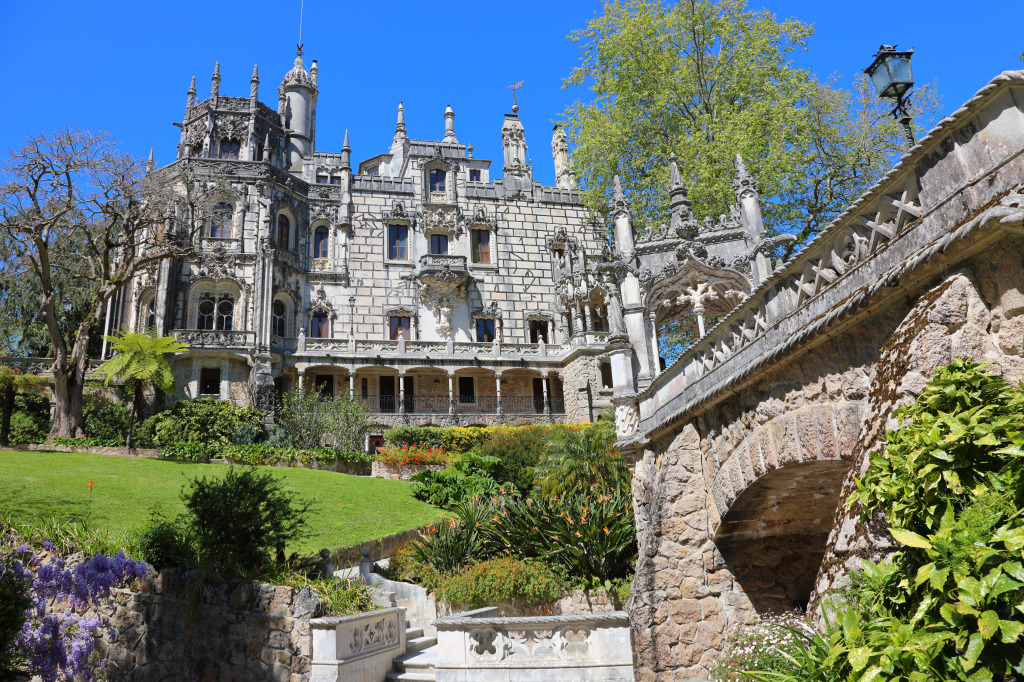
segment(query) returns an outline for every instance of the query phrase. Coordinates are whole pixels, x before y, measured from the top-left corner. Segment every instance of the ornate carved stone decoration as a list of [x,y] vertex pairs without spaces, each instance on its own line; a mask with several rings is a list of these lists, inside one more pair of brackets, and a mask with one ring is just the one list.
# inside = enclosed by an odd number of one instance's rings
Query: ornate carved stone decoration
[[440,207],[433,209],[429,209],[424,212],[425,231],[430,232],[447,232],[453,234],[456,238],[461,236],[464,230],[463,225],[464,221],[456,207]]
[[610,205],[610,217],[614,219],[619,213],[631,214],[630,207],[625,197],[619,176],[617,174],[614,178],[614,184],[612,201]]
[[236,277],[237,255],[227,251],[222,244],[216,244],[199,252],[194,264],[195,272],[191,279],[208,278],[216,280]]
[[396,199],[393,202],[391,210],[385,212],[383,218],[386,224],[400,224],[411,225],[415,216],[407,211],[402,201]]
[[441,270],[421,275],[420,282],[419,300],[430,309],[434,316],[438,334],[443,338],[448,338],[452,335],[451,317],[456,307],[467,301],[467,277],[465,273],[459,273],[452,270],[449,266],[445,265]]
[[735,159],[737,173],[733,183],[733,187],[738,201],[748,197],[758,198],[759,196],[754,178],[749,173],[741,156],[738,153]]
[[316,297],[311,299],[309,309],[310,316],[318,312],[323,312],[328,314],[332,320],[337,318],[337,312],[334,310],[333,305],[327,297],[324,287],[321,284],[316,291]]

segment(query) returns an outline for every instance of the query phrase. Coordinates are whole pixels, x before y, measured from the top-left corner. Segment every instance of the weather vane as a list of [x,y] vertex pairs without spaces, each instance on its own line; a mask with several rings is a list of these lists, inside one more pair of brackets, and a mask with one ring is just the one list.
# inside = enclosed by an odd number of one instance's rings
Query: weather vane
[[516,99],[516,92],[523,84],[525,81],[524,79],[523,81],[515,82],[509,86],[513,91],[513,105],[512,109],[514,113],[517,113],[519,108]]
[[297,44],[296,55],[301,58],[303,54],[303,44],[301,40],[302,27],[303,11],[304,0],[300,0],[300,9],[299,32],[299,36]]

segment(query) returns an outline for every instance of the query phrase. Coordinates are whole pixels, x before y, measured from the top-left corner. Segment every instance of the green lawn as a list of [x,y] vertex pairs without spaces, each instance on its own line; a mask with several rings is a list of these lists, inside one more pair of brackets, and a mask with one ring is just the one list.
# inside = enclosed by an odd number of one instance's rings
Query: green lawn
[[[153,509],[172,517],[184,509],[178,493],[191,478],[224,475],[229,465],[184,463],[140,458],[67,453],[0,451],[0,517],[23,522],[53,517],[86,519],[91,527],[116,532],[141,530],[147,523]],[[440,510],[413,498],[411,483],[297,468],[272,468],[274,475],[283,479],[285,488],[315,503],[307,519],[310,533],[287,551],[311,556],[323,547],[338,548],[425,524],[439,516]],[[91,500],[88,483],[94,481]]]

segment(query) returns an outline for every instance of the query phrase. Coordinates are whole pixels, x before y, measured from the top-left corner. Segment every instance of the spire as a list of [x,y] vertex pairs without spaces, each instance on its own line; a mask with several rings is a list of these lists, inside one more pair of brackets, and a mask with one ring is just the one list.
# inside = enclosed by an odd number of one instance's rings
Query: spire
[[738,201],[751,196],[755,199],[759,197],[755,180],[748,171],[744,161],[739,153],[735,157],[736,171],[736,177],[733,183],[733,187]]
[[271,161],[271,151],[269,133],[267,133],[264,140],[262,161]]
[[341,152],[341,168],[345,170],[351,170],[351,165],[350,156],[351,152],[349,140],[349,134],[346,128],[343,145]]
[[403,103],[400,101],[398,105],[397,122],[393,142],[401,142],[407,140],[406,127],[404,117],[404,110]]
[[613,190],[612,201],[610,206],[611,212],[613,216],[621,212],[630,214],[630,207],[625,197],[619,176],[615,174],[613,182]]
[[254,65],[254,67],[251,79],[250,98],[253,103],[257,100],[258,96],[258,88],[259,82],[258,69],[258,65]]
[[312,60],[310,70],[310,74],[314,88],[317,84],[318,74],[319,69],[317,60]]
[[444,116],[445,120],[445,134],[442,140],[443,143],[458,143],[454,130],[454,113],[450,105],[447,105]]
[[691,209],[691,203],[688,199],[686,188],[681,179],[677,163],[677,156],[673,152],[670,156],[670,185],[669,190],[671,221],[671,230],[678,237],[690,239],[694,238],[698,231],[699,227],[693,217]]
[[148,159],[145,165],[145,171],[147,174],[153,171],[155,165],[154,160],[154,151],[151,146]]
[[568,155],[568,146],[566,136],[560,124],[556,124],[554,128],[552,139],[552,151],[555,170],[556,185],[560,188],[569,189],[575,188],[574,172],[572,171]]
[[212,76],[211,97],[216,99],[219,95],[219,86],[221,79],[219,67],[219,59],[215,64],[215,69]]
[[189,88],[187,92],[187,108],[191,108],[195,104],[196,90],[196,77],[193,75],[191,79],[191,83]]

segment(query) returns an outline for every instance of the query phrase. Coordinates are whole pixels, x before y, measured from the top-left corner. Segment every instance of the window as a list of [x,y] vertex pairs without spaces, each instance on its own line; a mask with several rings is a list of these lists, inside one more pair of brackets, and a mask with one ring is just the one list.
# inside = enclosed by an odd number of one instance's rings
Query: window
[[482,177],[481,169],[469,169],[469,181],[480,182]]
[[476,342],[493,342],[495,335],[495,320],[491,318],[478,318],[476,321]]
[[430,192],[444,192],[445,190],[446,172],[444,171],[435,169],[430,171]]
[[233,328],[233,301],[230,297],[224,296],[217,302],[216,327],[217,330],[226,331],[231,331]]
[[290,221],[286,215],[281,214],[278,218],[277,223],[277,244],[278,248],[287,249],[289,248],[290,240]]
[[475,400],[475,390],[473,377],[459,377],[458,385],[459,393],[459,399],[460,403],[473,403]]
[[379,177],[379,166],[373,166],[366,169],[366,174],[371,177]]
[[328,258],[328,228],[324,226],[316,228],[314,235],[314,243],[313,254],[314,258]]
[[529,328],[530,342],[535,344],[542,341],[546,344],[549,344],[548,327],[548,321],[544,320],[531,320],[529,323]]
[[389,339],[396,340],[400,338],[408,340],[411,338],[411,318],[407,316],[391,316],[389,320],[390,326],[390,332]]
[[146,308],[145,326],[142,331],[146,332],[155,328],[156,324],[155,309],[155,299],[148,301]]
[[315,391],[323,398],[333,398],[334,392],[334,375],[317,374],[314,378]]
[[613,378],[611,364],[606,362],[600,364],[600,369],[602,388],[613,388]]
[[310,329],[310,336],[314,338],[330,338],[329,315],[324,312],[317,312],[312,315]]
[[325,173],[318,173],[316,176],[316,184],[328,184],[329,180],[329,176]]
[[213,207],[213,212],[210,233],[211,238],[225,239],[230,237],[232,216],[233,210],[230,204],[222,202],[217,204]]
[[471,255],[473,263],[484,264],[491,264],[489,241],[490,231],[483,229],[475,229],[471,231]]
[[238,141],[226,139],[222,139],[220,143],[219,152],[219,159],[227,159],[238,160],[240,153],[240,144]]
[[199,391],[200,395],[215,395],[219,396],[221,392],[221,372],[220,368],[200,368]]
[[272,334],[281,337],[286,337],[286,307],[282,301],[278,300],[273,302],[272,317]]
[[388,236],[388,258],[394,260],[408,260],[408,255],[407,239],[408,235],[408,226],[404,225],[389,225]]
[[430,253],[436,255],[448,255],[448,236],[444,234],[432,234],[430,237]]
[[341,176],[337,174],[332,174],[330,177],[330,184],[333,185],[341,185]]
[[197,329],[202,330],[210,330],[214,329],[215,311],[215,303],[212,297],[206,295],[199,302],[198,308],[197,325]]

